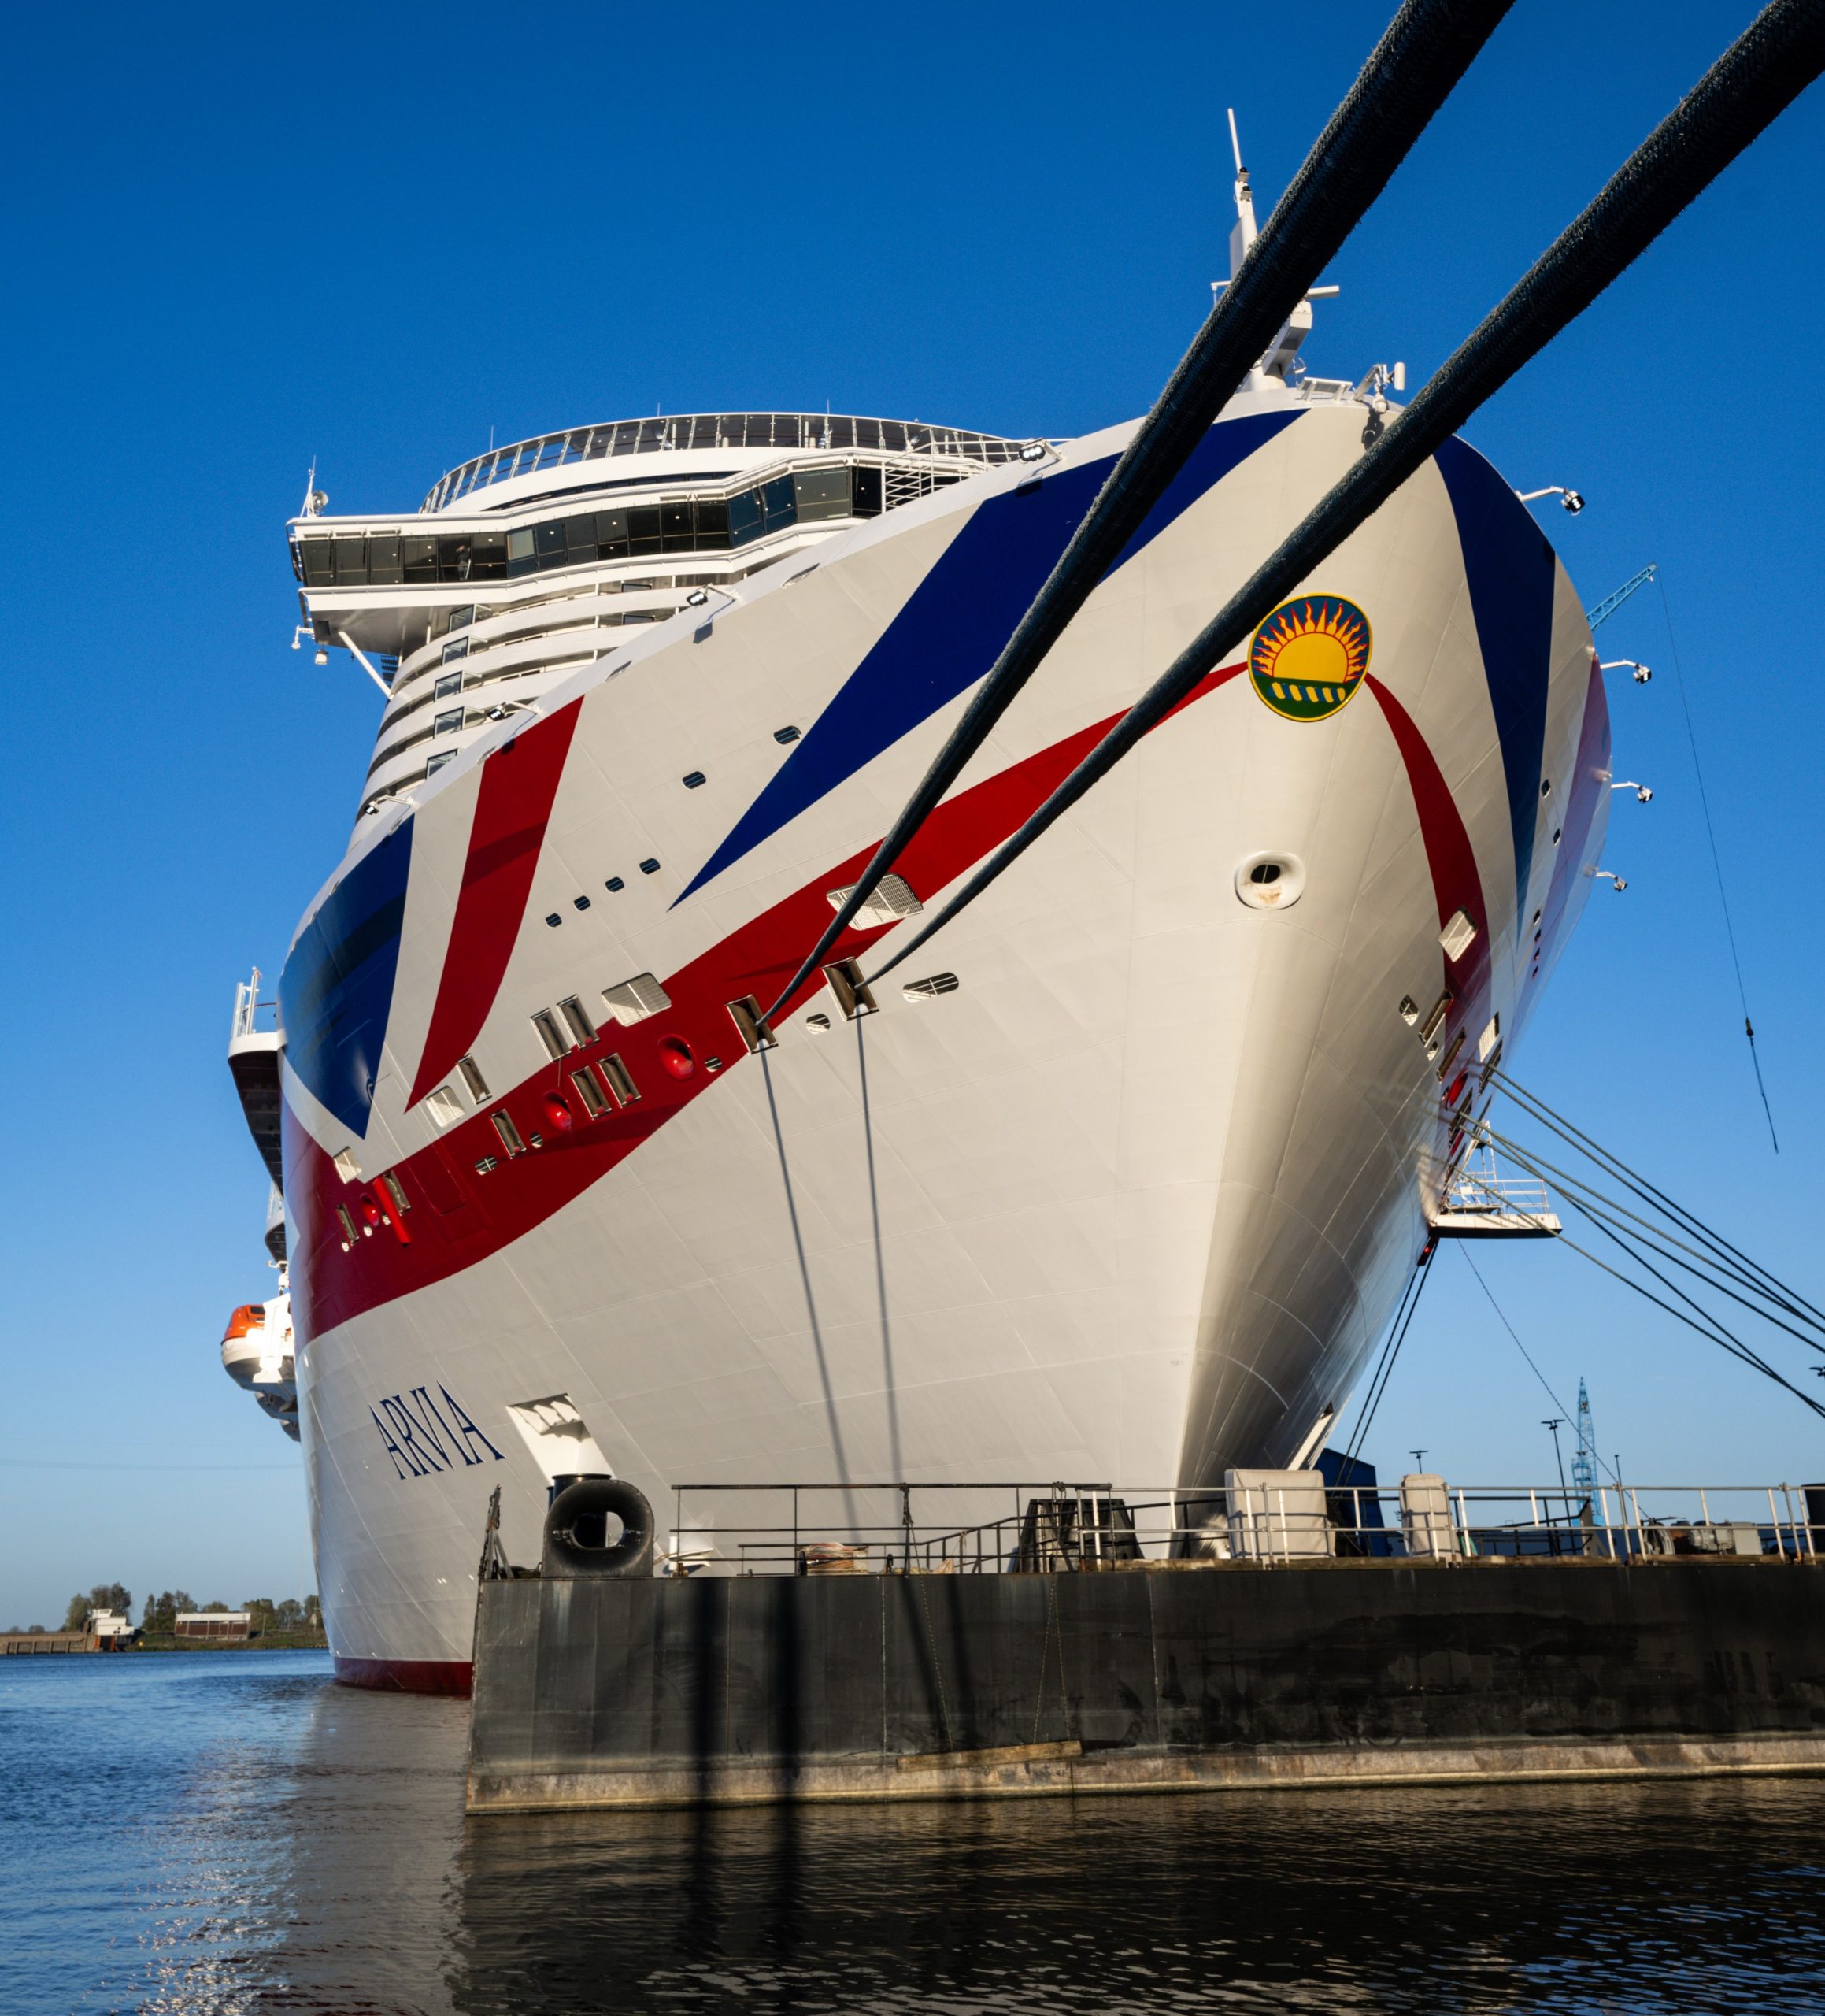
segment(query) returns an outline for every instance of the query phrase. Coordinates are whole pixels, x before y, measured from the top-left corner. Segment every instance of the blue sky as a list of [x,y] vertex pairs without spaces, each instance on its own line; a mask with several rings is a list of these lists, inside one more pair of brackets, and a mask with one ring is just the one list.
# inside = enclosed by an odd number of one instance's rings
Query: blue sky
[[[1143,410],[1205,313],[1230,221],[1225,105],[1236,105],[1264,216],[1372,43],[1382,8],[1313,3],[1283,15],[1140,4],[724,9],[518,14],[474,7],[31,11],[11,38],[0,505],[13,708],[1,747],[0,1035],[13,1092],[0,1190],[0,1625],[54,1618],[73,1588],[102,1578],[233,1600],[300,1586],[304,1514],[294,1449],[221,1374],[215,1349],[229,1306],[267,1292],[258,1240],[265,1188],[222,1062],[233,984],[254,962],[276,973],[299,910],[339,854],[372,741],[377,698],[340,654],[326,670],[285,648],[296,613],[283,536],[313,457],[335,510],[398,510],[487,441],[650,410],[820,407],[1071,435]],[[1644,595],[1602,636],[1660,676],[1616,693],[1618,772],[1655,786],[1650,808],[1619,799],[1608,860],[1631,887],[1598,892],[1516,1066],[1519,1075],[1819,1299],[1821,1087],[1813,1021],[1822,982],[1821,403],[1816,395],[1825,98],[1815,90],[1467,432],[1520,486],[1574,484],[1590,509],[1549,527],[1589,602],[1652,559],[1663,566],[1783,1154],[1773,1157],[1753,1088],[1660,602]],[[1334,376],[1399,357],[1418,383],[1752,16],[1737,0],[1610,8],[1523,0],[1336,264],[1308,358]],[[1589,1377],[1601,1443],[1635,1478],[1825,1476],[1825,1445],[1811,1416],[1560,1250],[1496,1251],[1486,1278],[1563,1398]],[[1367,1451],[1392,1469],[1417,1445],[1455,1478],[1505,1480],[1549,1473],[1548,1402],[1457,1254],[1443,1254]]]

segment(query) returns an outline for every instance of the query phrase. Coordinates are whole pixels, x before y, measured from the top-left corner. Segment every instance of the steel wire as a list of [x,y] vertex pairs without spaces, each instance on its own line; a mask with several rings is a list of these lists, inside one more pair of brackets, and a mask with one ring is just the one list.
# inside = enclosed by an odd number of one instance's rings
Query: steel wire
[[941,750],[818,942],[766,1014],[778,1014],[835,944],[1142,524],[1205,434],[1382,190],[1512,3],[1512,0],[1405,0],[1263,228]]
[[1773,0],[1417,395],[1138,701],[1016,832],[924,926],[868,978],[878,981],[970,904],[1219,665],[1327,556],[1360,527],[1494,393],[1601,293],[1825,67],[1825,9],[1818,0]]

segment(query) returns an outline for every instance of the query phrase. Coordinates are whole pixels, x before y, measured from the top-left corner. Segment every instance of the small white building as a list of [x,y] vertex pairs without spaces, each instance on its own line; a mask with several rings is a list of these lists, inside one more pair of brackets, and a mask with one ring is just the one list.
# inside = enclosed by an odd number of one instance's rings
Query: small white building
[[90,1632],[102,1649],[115,1649],[131,1641],[138,1633],[124,1613],[103,1607],[91,1614],[89,1625]]

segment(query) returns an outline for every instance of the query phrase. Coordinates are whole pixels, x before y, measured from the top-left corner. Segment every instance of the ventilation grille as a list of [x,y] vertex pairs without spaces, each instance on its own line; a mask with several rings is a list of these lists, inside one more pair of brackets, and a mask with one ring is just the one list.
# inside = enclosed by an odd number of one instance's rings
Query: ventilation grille
[[656,977],[650,971],[603,989],[603,999],[618,1021],[629,1025],[671,1006],[671,998]]
[[[898,874],[890,873],[883,876],[857,915],[872,925],[885,926],[920,913],[924,906],[908,883]],[[839,910],[853,892],[855,884],[827,892],[827,899],[834,910]]]

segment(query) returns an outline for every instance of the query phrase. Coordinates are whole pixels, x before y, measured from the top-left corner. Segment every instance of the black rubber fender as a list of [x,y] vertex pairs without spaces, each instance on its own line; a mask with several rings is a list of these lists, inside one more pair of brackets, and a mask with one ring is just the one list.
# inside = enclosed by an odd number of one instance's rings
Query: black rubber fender
[[[568,1484],[553,1498],[546,1514],[542,1566],[545,1577],[576,1577],[648,1574],[651,1572],[655,1541],[654,1517],[650,1502],[636,1486],[623,1478],[583,1477]],[[613,1546],[587,1545],[579,1540],[577,1529],[586,1521],[599,1521],[610,1514],[620,1521],[624,1531]]]

